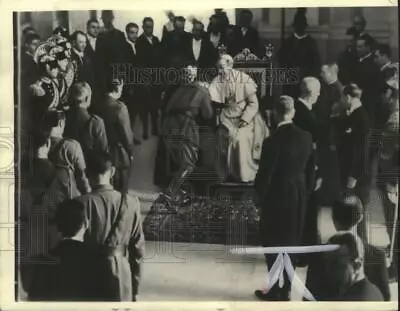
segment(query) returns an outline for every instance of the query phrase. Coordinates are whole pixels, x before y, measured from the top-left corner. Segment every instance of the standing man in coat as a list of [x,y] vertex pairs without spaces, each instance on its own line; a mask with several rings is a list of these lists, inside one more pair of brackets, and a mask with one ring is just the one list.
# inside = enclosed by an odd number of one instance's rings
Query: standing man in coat
[[106,90],[107,94],[105,99],[100,108],[99,115],[104,121],[106,131],[109,145],[109,150],[112,156],[116,170],[115,174],[113,177],[113,185],[116,190],[123,191],[123,189],[127,189],[129,174],[133,157],[134,142],[133,133],[131,127],[131,123],[128,110],[125,104],[119,100],[121,96],[123,88],[123,83],[118,80],[113,80],[109,82],[108,81]]
[[154,34],[154,20],[150,17],[145,17],[143,20],[143,34],[139,36],[136,43],[138,62],[138,64],[142,71],[144,79],[141,83],[139,91],[139,99],[142,105],[143,139],[146,140],[149,138],[148,127],[148,119],[150,114],[151,117],[152,135],[158,135],[158,115],[161,98],[161,78],[162,52],[161,44],[158,38]]
[[[367,206],[370,194],[370,182],[369,174],[370,174],[368,157],[369,137],[370,125],[367,112],[361,101],[362,91],[356,84],[348,84],[343,91],[348,106],[347,115],[343,122],[342,127],[338,135],[337,147],[342,187],[343,190],[355,192],[363,204],[364,208]],[[363,220],[358,227],[358,234],[364,242],[368,242],[367,231],[367,214],[364,209],[364,216]]]
[[[273,111],[278,127],[274,133],[264,141],[259,169],[255,181],[255,188],[261,209],[260,229],[262,245],[266,247],[273,246],[294,246],[301,245],[307,206],[307,199],[312,189],[314,181],[314,163],[312,139],[311,135],[307,132],[298,128],[292,122],[295,113],[294,102],[290,96],[281,96]],[[254,294],[261,300],[269,300],[288,301],[289,297],[290,286],[286,272],[284,272],[285,284],[282,289],[275,285],[268,293],[258,290]],[[277,255],[266,255],[267,267],[271,268]]]
[[88,174],[93,190],[90,194],[82,196],[76,199],[84,205],[89,225],[85,235],[84,242],[95,250],[98,255],[99,268],[102,272],[97,281],[101,286],[103,294],[101,298],[106,301],[135,301],[138,290],[140,271],[140,263],[143,257],[144,247],[144,237],[142,227],[139,201],[136,197],[114,190],[111,184],[111,180],[116,170],[108,153],[96,153],[88,163]]

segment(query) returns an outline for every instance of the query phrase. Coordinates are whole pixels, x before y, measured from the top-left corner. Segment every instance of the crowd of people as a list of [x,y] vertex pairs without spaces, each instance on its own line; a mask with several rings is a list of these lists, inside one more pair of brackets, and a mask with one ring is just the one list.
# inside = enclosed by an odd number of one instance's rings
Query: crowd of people
[[[25,28],[22,34],[20,65],[20,124],[23,177],[20,219],[23,225],[21,232],[21,258],[36,258],[39,267],[22,262],[19,273],[30,300],[88,300],[135,301],[138,293],[140,266],[144,250],[144,239],[138,199],[127,194],[132,164],[141,141],[134,132],[135,118],[140,117],[143,128],[142,139],[149,140],[149,118],[152,136],[160,136],[159,153],[169,155],[157,163],[155,175],[167,174],[162,169],[172,167],[159,199],[175,209],[179,202],[191,200],[183,188],[201,160],[202,128],[207,127],[215,133],[217,144],[216,173],[224,180],[253,185],[261,215],[260,228],[261,243],[265,246],[287,246],[320,244],[317,218],[320,204],[317,191],[336,176],[341,189],[332,201],[333,217],[338,233],[328,241],[341,246],[340,250],[322,257],[300,256],[291,259],[299,266],[309,265],[309,282],[319,300],[389,300],[388,281],[397,277],[397,247],[398,137],[398,64],[392,63],[390,46],[375,41],[365,30],[366,20],[358,15],[347,32],[348,45],[336,62],[322,64],[315,39],[307,32],[307,19],[303,9],[299,9],[293,22],[294,32],[284,43],[278,55],[280,68],[298,68],[299,82],[285,86],[279,99],[270,105],[271,119],[265,120],[257,90],[259,86],[249,75],[234,68],[236,55],[246,52],[262,58],[264,51],[256,29],[251,26],[253,16],[251,10],[242,10],[238,24],[231,26],[224,10],[216,9],[206,29],[200,20],[192,19],[192,34],[185,31],[186,18],[168,12],[169,21],[164,27],[161,41],[154,34],[154,21],[150,16],[143,19],[141,36],[137,23],[127,23],[124,33],[113,26],[113,11],[102,11],[103,30],[96,19],[89,19],[86,32],[78,30],[71,34],[61,27],[57,27],[50,38],[42,40],[32,27]],[[390,266],[387,271],[385,257],[377,263],[371,258],[385,253],[369,245],[367,204],[374,177],[382,194],[386,223],[392,247],[388,247]],[[290,290],[286,284],[282,289],[276,286],[267,293],[255,291],[260,300],[288,300]],[[175,70],[179,78],[170,82],[166,68]],[[333,177],[326,173],[334,164],[340,173]],[[270,268],[276,256],[266,255],[267,264]],[[131,73],[140,73],[142,79],[134,80]],[[333,283],[323,287],[321,281],[329,279]],[[375,162],[379,164],[377,176],[373,175]],[[378,143],[370,145],[373,137]]]

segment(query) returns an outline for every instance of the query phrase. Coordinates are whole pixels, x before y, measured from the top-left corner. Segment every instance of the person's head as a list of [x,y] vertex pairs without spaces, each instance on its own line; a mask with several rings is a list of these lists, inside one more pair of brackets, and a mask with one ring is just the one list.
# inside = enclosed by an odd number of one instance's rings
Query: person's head
[[389,45],[387,44],[379,44],[376,49],[375,52],[375,61],[378,66],[381,67],[390,62],[391,56],[391,50]]
[[169,20],[169,21],[174,22],[175,15],[174,14],[172,11],[167,11],[166,14]]
[[372,47],[373,43],[371,37],[363,35],[360,36],[356,38],[356,51],[359,58],[363,57],[367,55],[372,52]]
[[359,88],[357,84],[352,83],[347,85],[343,88],[343,94],[345,98],[345,102],[349,110],[350,110],[356,105],[358,105],[361,99],[362,94],[362,90]]
[[85,211],[85,206],[80,201],[76,200],[66,200],[57,206],[55,217],[56,225],[58,230],[61,234],[63,238],[72,238],[83,242],[84,235],[89,226],[89,222],[86,216]]
[[204,25],[203,23],[199,21],[195,21],[193,24],[192,32],[193,36],[196,40],[203,38],[204,34]]
[[215,14],[211,16],[209,20],[209,24],[208,28],[210,32],[215,34],[221,31],[221,28],[220,21],[217,15],[216,16]]
[[37,34],[35,30],[32,26],[26,26],[22,31],[22,38],[24,38],[29,35],[32,34]]
[[336,231],[351,231],[362,221],[363,217],[363,208],[361,200],[357,196],[353,195],[345,195],[342,199],[335,201],[332,208],[332,217],[333,221]]
[[68,38],[69,37],[69,33],[68,30],[61,26],[56,27],[53,31],[53,35],[56,35],[64,38]]
[[114,14],[112,10],[103,10],[101,14],[101,18],[103,22],[104,26],[106,29],[110,29],[113,28],[114,16]]
[[56,45],[52,45],[49,54],[54,56],[57,62],[58,67],[60,72],[65,72],[69,63],[69,58],[67,54],[67,50],[63,46],[55,44]]
[[26,51],[32,55],[34,55],[37,49],[40,44],[40,37],[36,34],[30,34],[26,36],[24,42],[24,47]]
[[318,79],[314,77],[305,77],[301,82],[300,89],[301,87],[301,98],[302,98],[308,101],[308,103],[312,104],[312,105],[316,103],[320,94],[321,85]]
[[186,83],[192,83],[197,77],[198,68],[197,67],[194,63],[190,62],[187,62],[183,64],[182,70],[182,74],[183,82]]
[[323,81],[327,84],[329,84],[336,81],[338,78],[338,74],[339,68],[337,64],[335,63],[328,63],[330,64],[326,64],[321,67],[321,77]]
[[79,31],[75,31],[71,36],[70,40],[73,47],[78,51],[83,53],[85,51],[87,44],[87,38],[84,32],[77,30]]
[[109,79],[106,83],[106,92],[115,98],[118,99],[121,97],[123,89],[123,81],[118,79]]
[[152,36],[154,31],[154,22],[152,18],[150,17],[145,17],[143,20],[142,26],[144,34],[147,36]]
[[115,168],[110,154],[106,152],[102,151],[95,151],[97,152],[92,152],[88,154],[88,159],[87,164],[86,173],[92,186],[99,185],[109,185],[111,182],[111,180],[115,174]]
[[125,28],[127,39],[128,37],[128,40],[134,43],[137,40],[139,31],[139,26],[135,23],[128,23]]
[[96,19],[91,19],[87,22],[86,26],[88,35],[95,38],[97,37],[99,33],[100,27],[99,21]]
[[358,15],[354,17],[353,22],[353,26],[357,32],[359,34],[360,34],[365,31],[366,23],[365,17]]
[[227,54],[221,55],[217,63],[218,72],[223,75],[229,75],[229,74],[233,68],[234,62],[233,58],[229,55]]
[[176,32],[180,32],[180,33],[184,32],[186,20],[183,16],[176,16],[174,19],[174,28]]
[[249,28],[251,25],[253,19],[253,15],[252,11],[248,9],[245,9],[241,11],[240,18],[240,25],[243,27]]
[[291,121],[294,117],[295,113],[294,101],[292,97],[283,94],[275,104],[273,108],[273,115],[276,122],[278,124],[281,122],[287,121]]
[[34,156],[37,158],[47,159],[50,148],[51,143],[48,135],[47,134],[40,131],[35,131],[35,132],[32,136],[33,144]]
[[356,30],[354,27],[351,27],[347,29],[346,34],[346,44],[348,49],[354,50],[356,46],[356,39],[358,35],[357,31]]
[[70,90],[70,101],[71,107],[79,107],[84,108],[86,109],[90,107],[92,93],[90,85],[86,82],[78,82],[73,84]]
[[55,137],[57,138],[62,137],[64,132],[65,126],[66,117],[64,112],[62,111],[57,111],[53,110],[55,111],[49,111],[45,114],[43,123],[44,123],[45,134],[46,133],[48,133],[50,137]]
[[399,81],[398,72],[397,74],[395,68],[393,74],[386,78],[385,88],[384,89],[381,96],[384,106],[387,107],[388,111],[391,112],[398,111],[399,107],[399,89],[398,85]]
[[325,269],[322,277],[326,278],[329,287],[332,292],[339,295],[345,293],[349,287],[358,281],[364,278],[363,268],[364,270],[364,251],[363,244],[360,238],[349,232],[344,233],[337,233],[328,240],[328,244],[339,245],[339,249],[325,254]]
[[299,8],[296,13],[294,19],[294,20],[292,25],[295,33],[299,35],[304,35],[308,26],[308,24],[306,14],[306,9],[302,8]]

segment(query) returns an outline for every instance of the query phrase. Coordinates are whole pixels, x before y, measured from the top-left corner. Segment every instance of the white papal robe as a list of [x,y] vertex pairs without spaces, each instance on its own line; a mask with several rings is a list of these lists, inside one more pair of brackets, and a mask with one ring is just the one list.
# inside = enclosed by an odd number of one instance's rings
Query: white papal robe
[[[211,83],[209,89],[212,101],[218,103],[224,104],[229,103],[229,107],[221,109],[219,120],[220,124],[227,132],[228,141],[225,147],[221,141],[218,142],[218,147],[225,149],[222,153],[226,157],[225,161],[217,161],[217,172],[225,171],[224,174],[231,177],[236,181],[241,182],[250,182],[254,181],[258,168],[258,162],[260,158],[263,140],[268,136],[269,132],[266,124],[259,113],[258,99],[256,94],[257,90],[257,85],[250,76],[243,72],[232,69],[231,73],[226,76],[217,76]],[[240,129],[238,125],[241,120],[246,121],[248,124]]]

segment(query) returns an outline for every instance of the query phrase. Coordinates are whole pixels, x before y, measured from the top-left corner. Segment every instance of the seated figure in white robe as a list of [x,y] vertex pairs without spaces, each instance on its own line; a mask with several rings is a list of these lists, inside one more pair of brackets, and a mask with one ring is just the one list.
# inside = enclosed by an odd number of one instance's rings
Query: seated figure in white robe
[[219,111],[218,118],[219,125],[218,146],[217,173],[224,179],[228,178],[236,182],[250,182],[254,181],[258,167],[263,142],[269,133],[267,126],[260,114],[257,95],[257,85],[250,76],[243,72],[233,69],[233,60],[231,56],[227,55],[222,55],[218,63],[219,71],[218,75],[210,84],[209,89],[212,101]]

